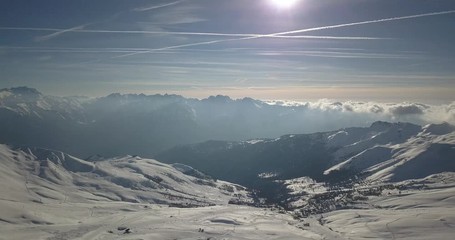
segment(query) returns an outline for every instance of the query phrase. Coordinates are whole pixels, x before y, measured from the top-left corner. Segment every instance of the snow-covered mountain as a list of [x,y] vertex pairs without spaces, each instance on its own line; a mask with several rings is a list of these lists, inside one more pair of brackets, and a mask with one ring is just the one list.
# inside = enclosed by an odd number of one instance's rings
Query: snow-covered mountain
[[[5,145],[0,145],[0,184],[2,191],[2,199],[26,204],[32,202],[44,204],[69,203],[73,202],[82,203],[105,202],[125,202],[151,204],[149,203],[184,206],[205,206],[219,204],[227,204],[229,200],[246,201],[251,201],[245,188],[241,186],[221,181],[216,181],[192,168],[181,164],[173,166],[161,163],[151,159],[143,159],[139,157],[127,156],[95,162],[88,162],[58,151],[34,148],[12,148]],[[3,211],[9,206],[1,206]]]
[[[448,171],[455,171],[455,134],[454,127],[446,123],[441,124],[431,124],[424,126],[418,134],[412,135],[405,137],[406,141],[394,141],[398,138],[389,138],[389,140],[376,141],[378,137],[385,135],[376,136],[368,141],[364,141],[348,146],[348,152],[354,146],[368,142],[367,147],[359,153],[326,170],[325,175],[337,171],[349,170],[367,176],[366,180],[375,181],[391,181],[395,182],[404,180],[415,179],[426,177],[432,174]],[[400,134],[402,138],[404,129],[400,128]],[[347,151],[339,149],[336,153],[343,152]]]
[[250,193],[242,186],[210,178],[189,166],[181,164],[169,165],[135,156],[127,156],[102,160],[98,159],[95,163],[82,160],[62,152],[36,148],[15,148],[0,144],[0,225],[1,239],[164,239],[220,239],[229,236],[235,239],[255,239],[259,236],[264,239],[272,233],[290,239],[301,239],[302,230],[295,226],[289,225],[298,223],[291,216],[257,208],[227,204],[230,202],[252,204]]
[[[0,144],[0,223],[1,239],[209,239],[297,239],[366,239],[452,239],[455,219],[454,202],[455,183],[454,173],[441,173],[424,178],[389,184],[366,183],[345,189],[336,189],[308,178],[302,178],[285,181],[286,186],[291,189],[289,203],[301,205],[290,212],[277,207],[259,208],[226,204],[229,199],[248,201],[247,193],[242,186],[214,180],[189,166],[181,164],[168,165],[135,156],[128,156],[103,160],[97,157],[95,163],[85,161],[61,152],[34,148],[15,148]],[[423,131],[421,135],[429,135]]]
[[84,118],[83,114],[84,110],[82,104],[87,99],[80,97],[59,97],[45,96],[36,89],[24,87],[15,87],[17,88],[4,89],[0,89],[0,109],[4,115],[7,110],[25,117],[30,117],[43,118],[50,117],[73,120],[80,120]]
[[247,186],[267,191],[266,195],[279,196],[270,186],[276,186],[276,180],[288,180],[303,177],[309,177],[318,181],[331,182],[340,182],[357,176],[371,182],[393,182],[426,177],[430,175],[445,172],[455,172],[455,134],[454,127],[448,123],[427,125],[423,127],[408,123],[398,123],[376,122],[366,128],[347,128],[336,131],[312,134],[286,135],[276,139],[261,139],[237,142],[212,141],[198,144],[177,147],[156,156],[158,160],[169,163],[178,162],[191,165],[218,178],[240,183]]

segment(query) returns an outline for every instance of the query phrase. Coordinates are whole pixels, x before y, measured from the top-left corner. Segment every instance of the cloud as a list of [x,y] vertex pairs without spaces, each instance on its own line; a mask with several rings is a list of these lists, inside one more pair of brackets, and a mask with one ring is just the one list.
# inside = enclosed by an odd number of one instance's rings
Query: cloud
[[373,113],[380,114],[378,113],[382,113],[384,112],[384,108],[378,105],[374,104],[373,106],[369,107],[369,111]]
[[[347,101],[342,102],[338,101],[333,101],[326,99],[312,102],[301,102],[281,100],[277,101],[268,101],[267,103],[274,105],[301,107],[307,108],[313,118],[323,118],[329,116],[337,120],[347,122],[351,121],[355,123],[369,122],[379,120],[395,122],[409,122],[422,125],[432,123],[448,122],[455,125],[455,102],[447,104],[435,105],[429,105],[418,103],[387,103],[369,102]],[[333,122],[334,126],[337,123]]]
[[422,105],[418,104],[408,104],[410,105],[406,105],[396,106],[389,109],[389,110],[392,114],[397,116],[406,115],[420,115],[424,113],[423,110]]

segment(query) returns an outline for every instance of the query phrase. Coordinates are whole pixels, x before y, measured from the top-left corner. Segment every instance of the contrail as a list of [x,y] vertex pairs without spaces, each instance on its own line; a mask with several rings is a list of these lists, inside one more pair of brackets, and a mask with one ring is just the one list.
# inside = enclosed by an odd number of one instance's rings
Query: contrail
[[84,27],[88,25],[89,24],[85,24],[83,25],[82,25],[67,29],[63,29],[51,34],[43,36],[37,37],[36,36],[35,41],[43,41],[51,39],[57,37],[62,34],[69,32],[74,32],[75,30],[79,30],[84,28]]
[[170,6],[178,4],[187,0],[179,0],[181,1],[177,1],[165,4],[152,6],[148,7],[142,7],[133,9],[133,11],[138,11],[142,12],[143,11],[147,11],[161,8]]
[[[74,27],[67,29],[43,28],[24,28],[4,27],[0,27],[0,30],[22,30],[43,31],[56,31],[53,33],[48,35],[36,37],[34,41],[45,41],[59,36],[65,33],[72,32],[81,32],[77,30],[81,30],[86,27],[95,23],[97,22],[92,22],[94,23],[90,23]],[[147,11],[155,9],[157,9],[174,5],[187,1],[188,0],[181,0],[177,1],[165,4],[152,6],[148,7],[136,8],[129,11]],[[119,16],[122,12],[121,13],[115,14],[107,20],[103,21],[99,21],[99,22],[103,22],[111,20]]]
[[455,10],[451,10],[449,11],[435,12],[422,14],[412,15],[399,17],[395,17],[376,20],[372,20],[359,22],[342,24],[319,27],[304,29],[290,31],[271,34],[267,34],[270,35],[274,35],[272,36],[281,35],[285,35],[299,33],[315,31],[319,31],[321,30],[339,28],[353,26],[369,24],[385,22],[401,20],[417,18],[432,16],[451,14],[455,13]]
[[390,38],[368,37],[364,37],[348,36],[335,36],[315,35],[304,35],[298,36],[294,35],[290,36],[282,35],[279,35],[275,36],[266,36],[266,38],[276,38],[295,39],[324,39],[343,40],[383,40],[392,39]]
[[346,36],[342,37],[336,36],[324,36],[304,35],[300,36],[292,35],[294,36],[278,35],[270,35],[270,36],[262,34],[250,33],[245,34],[239,33],[224,33],[202,32],[178,32],[156,31],[144,31],[140,30],[136,31],[126,30],[127,31],[117,30],[87,30],[83,29],[81,30],[76,30],[73,32],[90,33],[107,33],[130,34],[152,34],[175,35],[179,35],[202,36],[208,36],[231,37],[253,37],[276,38],[285,38],[290,39],[294,38],[295,39],[299,38],[318,39],[328,39],[351,40],[377,40],[390,39],[388,38],[367,37],[359,36]]
[[148,53],[157,51],[161,51],[165,50],[174,49],[180,48],[193,46],[208,45],[223,42],[240,40],[238,39],[224,39],[222,40],[218,40],[202,42],[186,44],[174,46],[165,47],[161,48],[153,49],[145,51],[140,52],[136,52],[122,55],[111,57],[112,59],[117,58],[121,58],[134,55]]
[[152,34],[175,35],[182,35],[205,36],[213,36],[236,37],[254,37],[277,38],[298,38],[321,39],[328,39],[351,40],[380,40],[387,39],[389,38],[366,37],[345,36],[341,37],[337,36],[320,36],[308,35],[298,36],[294,35],[290,36],[283,35],[269,36],[262,34],[258,34],[224,33],[202,32],[178,32],[156,31],[130,30],[106,30],[74,28],[69,29],[51,28],[33,28],[11,27],[0,27],[0,30],[12,30],[35,31],[46,31],[61,32],[60,34],[66,32],[91,33],[104,33],[127,34]]
[[387,18],[376,20],[363,21],[359,22],[341,24],[319,27],[302,29],[290,31],[261,35],[253,36],[231,39],[227,39],[186,44],[154,49],[147,51],[134,53],[113,57],[114,58],[118,58],[140,54],[150,53],[151,52],[164,50],[171,49],[181,48],[191,46],[209,45],[212,44],[233,41],[240,41],[254,39],[272,37],[307,32],[318,31],[328,29],[340,28],[352,26],[363,25],[377,23],[410,19],[432,16],[451,14],[455,13],[455,10],[451,10],[449,11],[445,11],[428,13],[422,14],[412,15],[397,17]]
[[[195,46],[207,45],[232,41],[238,41],[262,38],[304,38],[327,39],[365,40],[382,39],[385,38],[355,37],[318,36],[287,36],[292,34],[316,31],[353,26],[401,20],[433,16],[451,14],[455,13],[455,9],[448,11],[444,11],[413,15],[381,19],[350,23],[341,24],[310,28],[296,30],[269,34],[241,34],[194,32],[176,32],[154,31],[127,31],[105,30],[94,30],[82,29],[89,24],[86,24],[68,29],[48,28],[31,28],[9,27],[0,27],[0,30],[18,30],[41,31],[54,31],[56,32],[36,39],[39,41],[47,40],[51,38],[56,37],[64,33],[71,32],[100,33],[111,33],[134,34],[158,34],[181,35],[219,36],[232,37],[237,37],[239,38],[228,39],[224,39],[201,42],[159,48],[136,52],[114,57],[114,58],[118,58],[157,51]],[[168,4],[176,4],[182,1],[178,1]]]
[[51,31],[56,32],[65,30],[66,29],[56,28],[42,28],[24,27],[0,27],[0,30],[11,30],[28,31]]

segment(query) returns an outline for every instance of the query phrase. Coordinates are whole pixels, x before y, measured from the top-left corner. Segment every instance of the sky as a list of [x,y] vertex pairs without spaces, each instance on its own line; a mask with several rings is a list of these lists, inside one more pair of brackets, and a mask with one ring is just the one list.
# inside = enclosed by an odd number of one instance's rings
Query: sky
[[48,95],[65,96],[74,95],[103,96],[113,92],[130,93],[169,93],[200,98],[220,94],[235,98],[248,97],[265,100],[276,99],[308,101],[322,99],[394,102],[451,103],[455,100],[455,1],[450,0],[247,0],[74,0],[0,0],[0,88],[19,86],[33,87]]

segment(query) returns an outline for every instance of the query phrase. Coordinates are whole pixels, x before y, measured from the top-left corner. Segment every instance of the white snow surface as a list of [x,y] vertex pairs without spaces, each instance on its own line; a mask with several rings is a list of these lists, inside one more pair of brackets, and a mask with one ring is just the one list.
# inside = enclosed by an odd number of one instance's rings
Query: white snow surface
[[191,240],[204,239],[322,239],[322,235],[296,227],[297,221],[288,215],[265,209],[226,204],[232,198],[248,200],[247,193],[243,187],[226,182],[200,179],[186,175],[172,166],[152,160],[128,156],[91,163],[57,151],[28,148],[15,149],[5,145],[0,145],[0,185],[1,189],[0,204],[0,240],[23,239],[185,239]]
[[330,174],[331,172],[343,170],[352,170],[356,172],[361,172],[367,175],[367,180],[374,181],[390,181],[395,182],[410,179],[415,179],[422,178],[437,173],[448,171],[455,171],[455,128],[451,125],[444,123],[442,124],[432,124],[424,127],[417,132],[418,128],[413,125],[405,124],[392,124],[388,127],[382,130],[378,129],[377,133],[372,133],[371,131],[360,133],[360,129],[356,130],[357,137],[348,139],[350,135],[355,135],[347,132],[338,132],[328,137],[328,144],[334,145],[340,141],[340,138],[349,145],[342,146],[335,152],[337,164],[326,170],[324,174]]
[[424,179],[402,182],[403,185],[421,186],[418,188],[403,190],[399,192],[390,192],[377,197],[371,197],[366,203],[367,207],[355,209],[348,209],[333,211],[322,215],[319,220],[322,224],[339,234],[340,239],[420,239],[424,240],[429,239],[453,239],[455,232],[455,172],[432,175]]
[[392,144],[397,144],[402,143],[421,132],[422,128],[420,126],[408,123],[398,123],[376,122],[371,125],[371,128],[351,128],[342,130],[332,135],[328,136],[327,141],[327,147],[339,148],[339,150],[335,152],[335,161],[340,161],[347,157],[377,145]]
[[[236,185],[225,182],[198,178],[186,175],[169,165],[161,163],[151,159],[145,159],[129,156],[99,161],[94,163],[85,161],[58,151],[26,148],[18,149],[13,149],[5,145],[0,145],[0,185],[3,193],[1,198],[5,201],[32,202],[43,204],[110,202],[148,203],[167,204],[178,204],[192,206],[203,206],[227,203],[236,193],[236,198],[243,198],[248,199],[246,191]],[[232,186],[233,192],[226,192],[226,186]]]
[[[230,198],[248,195],[239,186],[220,181],[214,182],[185,175],[171,166],[149,159],[127,156],[93,163],[84,161],[61,152],[30,148],[14,149],[5,145],[0,145],[0,240],[31,239],[43,240],[72,239],[86,240],[93,239],[112,239],[247,240],[271,239],[275,240],[336,239],[453,239],[455,225],[455,173],[444,173],[417,180],[408,180],[400,184],[413,187],[370,198],[364,203],[365,207],[338,210],[297,220],[286,211],[225,204]],[[327,190],[324,186],[308,178],[288,180],[288,184],[302,187],[291,189],[296,192],[304,190],[309,194],[317,194]],[[439,142],[452,141],[454,136],[438,136]],[[184,208],[186,203],[204,207]],[[226,191],[226,186],[233,186],[234,192]],[[181,170],[189,170],[186,166],[176,165]],[[180,208],[168,206],[178,204]]]

